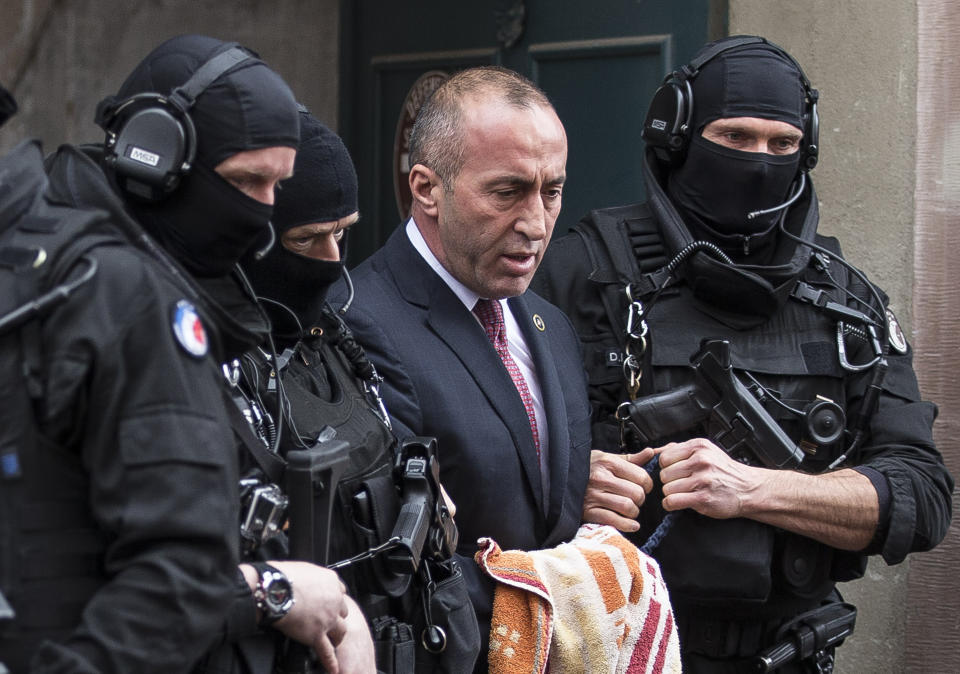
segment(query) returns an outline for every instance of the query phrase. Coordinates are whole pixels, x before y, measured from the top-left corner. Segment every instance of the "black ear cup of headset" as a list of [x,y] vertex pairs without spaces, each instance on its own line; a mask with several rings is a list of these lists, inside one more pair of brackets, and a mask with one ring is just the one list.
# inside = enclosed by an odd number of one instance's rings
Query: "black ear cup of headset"
[[166,95],[158,93],[141,93],[119,101],[114,97],[108,97],[98,104],[95,122],[106,131],[104,158],[106,166],[113,172],[120,187],[130,194],[147,201],[158,202],[176,189],[182,179],[192,168],[197,146],[196,132],[189,111],[198,96],[222,75],[242,62],[255,59],[251,53],[232,43],[197,69],[187,82]]
[[653,148],[658,158],[672,166],[678,165],[684,156],[687,143],[692,112],[692,93],[686,90],[691,88],[688,78],[674,80],[672,74],[665,83],[658,88],[651,101],[641,135],[649,147]]
[[[180,109],[169,98],[150,93],[137,95],[114,105],[110,98],[103,102],[103,127],[107,132],[104,161],[113,172],[121,188],[146,201],[158,201],[176,189],[182,176],[189,173],[195,155],[196,137],[193,124],[187,111]],[[98,120],[102,113],[98,107]]]
[[780,53],[795,65],[800,74],[805,93],[806,108],[803,115],[804,132],[801,148],[800,169],[807,172],[816,166],[818,158],[819,120],[817,111],[818,91],[813,89],[798,63],[782,48],[760,37],[740,37],[722,41],[693,61],[668,75],[651,100],[641,134],[648,147],[653,149],[657,158],[671,166],[677,166],[683,162],[691,135],[695,131],[690,128],[694,103],[691,82],[706,63],[724,52],[754,44],[766,44]]

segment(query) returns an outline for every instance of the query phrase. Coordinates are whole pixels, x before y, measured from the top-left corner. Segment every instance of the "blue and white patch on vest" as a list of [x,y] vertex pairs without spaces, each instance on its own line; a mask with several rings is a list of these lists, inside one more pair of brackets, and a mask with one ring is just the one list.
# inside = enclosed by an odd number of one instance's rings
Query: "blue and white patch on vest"
[[173,315],[172,328],[177,340],[187,353],[198,358],[205,356],[208,351],[208,342],[205,330],[199,317],[193,305],[183,298],[175,304]]
[[887,308],[886,313],[888,338],[890,346],[895,349],[898,353],[903,354],[907,353],[907,341],[897,320],[891,309]]

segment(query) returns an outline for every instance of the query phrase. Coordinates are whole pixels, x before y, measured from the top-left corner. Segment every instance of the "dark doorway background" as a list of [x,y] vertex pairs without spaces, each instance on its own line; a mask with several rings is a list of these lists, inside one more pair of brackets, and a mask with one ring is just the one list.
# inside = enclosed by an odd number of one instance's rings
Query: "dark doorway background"
[[381,245],[406,214],[399,211],[396,182],[403,186],[403,159],[404,105],[414,88],[413,102],[429,83],[419,78],[430,71],[451,72],[474,65],[499,64],[527,75],[548,94],[566,128],[569,143],[568,180],[555,236],[561,235],[590,209],[633,202],[643,197],[640,175],[641,127],[649,99],[665,74],[687,61],[703,42],[726,34],[727,0],[538,0],[482,0],[470,3],[433,0],[400,3],[374,0],[354,0],[341,4],[340,131],[353,155],[360,180],[360,206],[363,224],[351,238],[351,265],[355,265]]

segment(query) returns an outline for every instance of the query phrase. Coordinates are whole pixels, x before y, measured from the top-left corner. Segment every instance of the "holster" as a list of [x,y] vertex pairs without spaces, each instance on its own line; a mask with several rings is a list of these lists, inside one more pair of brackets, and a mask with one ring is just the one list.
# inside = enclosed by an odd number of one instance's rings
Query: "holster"
[[[414,597],[410,612],[413,624],[402,622],[391,616],[383,616],[372,620],[372,630],[378,671],[387,674],[445,674],[459,674],[472,671],[480,649],[480,636],[476,618],[468,596],[465,581],[459,566],[454,560],[439,562],[424,559],[423,564],[430,564],[432,582],[425,588],[417,579],[411,591],[421,596]],[[428,623],[424,600],[429,602],[430,624],[444,635],[444,648],[438,652],[430,652],[426,646],[424,632]]]
[[387,674],[404,674],[414,671],[416,644],[411,626],[392,617],[385,616],[373,620],[372,631],[378,673]]

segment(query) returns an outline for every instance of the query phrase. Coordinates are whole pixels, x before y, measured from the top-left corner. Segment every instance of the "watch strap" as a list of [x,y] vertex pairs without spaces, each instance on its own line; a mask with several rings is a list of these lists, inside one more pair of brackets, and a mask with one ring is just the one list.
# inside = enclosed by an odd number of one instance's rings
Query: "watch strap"
[[[294,605],[292,584],[284,573],[269,563],[263,562],[251,562],[250,565],[256,570],[258,578],[256,587],[253,591],[253,595],[261,615],[259,622],[260,627],[270,626],[285,616]],[[278,580],[285,581],[289,587],[290,595],[283,605],[278,607],[275,603],[268,600],[269,585]]]

